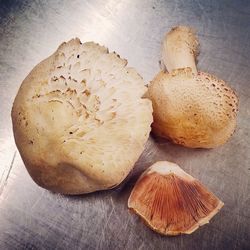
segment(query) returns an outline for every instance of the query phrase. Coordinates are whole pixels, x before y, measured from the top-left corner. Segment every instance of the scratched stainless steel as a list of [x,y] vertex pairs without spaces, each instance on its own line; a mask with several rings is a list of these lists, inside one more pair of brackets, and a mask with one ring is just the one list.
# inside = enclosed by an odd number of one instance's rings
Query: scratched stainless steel
[[[101,1],[14,1],[0,1],[0,88],[0,103],[1,107],[0,136],[0,249],[250,249],[250,142],[249,135],[250,113],[250,89],[249,85],[250,73],[250,1],[203,1],[199,0],[167,1],[150,0],[146,1],[117,1],[111,0]],[[61,42],[77,36],[83,41],[93,40],[107,46],[129,60],[130,65],[136,67],[147,83],[157,73],[160,54],[160,44],[163,34],[173,26],[180,24],[187,24],[197,29],[201,45],[201,53],[199,57],[199,68],[215,74],[229,82],[239,95],[240,101],[240,111],[238,119],[238,127],[232,139],[224,146],[211,150],[193,150],[174,145],[167,141],[150,137],[145,150],[131,174],[124,183],[114,190],[73,197],[55,194],[38,187],[27,174],[14,143],[11,126],[10,113],[13,100],[21,82],[31,69],[40,61],[52,53]],[[200,180],[225,202],[224,208],[210,222],[191,235],[172,238],[163,237],[153,232],[145,226],[137,216],[130,213],[127,208],[127,198],[139,174],[156,160],[168,160],[177,162],[188,172]]]

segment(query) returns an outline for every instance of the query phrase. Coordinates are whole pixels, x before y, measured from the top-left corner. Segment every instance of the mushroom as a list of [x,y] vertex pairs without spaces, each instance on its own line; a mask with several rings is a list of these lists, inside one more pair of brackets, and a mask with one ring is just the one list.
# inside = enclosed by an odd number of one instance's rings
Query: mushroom
[[196,59],[199,53],[199,43],[194,31],[190,28],[185,26],[181,26],[173,28],[169,33],[167,33],[163,41],[162,50],[162,63],[166,68],[170,72],[176,69],[185,68],[190,67],[195,74],[197,74],[196,63]]
[[128,207],[142,218],[147,225],[152,229],[157,232],[164,235],[169,235],[190,234],[195,231],[198,227],[208,223],[211,218],[225,205],[212,193],[198,181],[181,169],[177,164],[165,161],[161,161],[154,164],[143,173],[136,183],[132,191],[128,201]]
[[131,170],[142,152],[150,132],[152,120],[152,105],[150,100],[142,97],[147,89],[144,84],[142,77],[132,68],[127,66],[127,61],[115,53],[109,53],[108,49],[93,42],[81,43],[79,39],[74,39],[61,45],[54,54],[37,65],[24,80],[15,99],[12,110],[12,118],[15,141],[22,158],[29,173],[35,182],[42,187],[57,192],[68,194],[82,194],[111,188],[121,183]]
[[210,74],[197,71],[195,62],[198,51],[198,42],[194,31],[188,27],[181,26],[172,29],[166,36],[163,42],[163,51],[162,60],[168,72],[161,71],[155,77],[149,86],[148,95],[153,104],[153,110],[154,121],[152,127],[153,132],[157,135],[167,138],[178,144],[193,148],[213,148],[223,144],[228,140],[233,133],[236,127],[236,117],[238,109],[238,100],[235,93],[225,82]]

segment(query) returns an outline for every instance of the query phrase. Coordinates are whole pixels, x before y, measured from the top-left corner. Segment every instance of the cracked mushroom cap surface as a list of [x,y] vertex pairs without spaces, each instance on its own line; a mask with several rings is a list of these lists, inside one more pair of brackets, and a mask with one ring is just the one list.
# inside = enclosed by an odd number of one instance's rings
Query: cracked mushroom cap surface
[[128,201],[128,207],[141,217],[149,227],[160,234],[172,236],[182,234],[190,234],[203,225],[209,222],[209,220],[225,205],[219,199],[198,181],[181,169],[177,164],[165,161],[154,164],[142,174],[136,183],[132,191]]
[[13,130],[16,144],[27,169],[34,181],[39,185],[50,190],[66,194],[81,194],[111,188],[121,183],[133,167],[143,150],[149,135],[152,118],[152,106],[151,101],[142,97],[146,90],[142,79],[135,69],[127,66],[127,61],[115,53],[109,53],[108,49],[93,42],[81,43],[79,39],[73,39],[61,45],[54,54],[37,65],[24,80],[15,99],[12,110]]
[[212,148],[224,144],[230,137],[233,133],[236,127],[236,117],[238,109],[238,100],[234,91],[223,81],[207,73],[199,72],[195,75],[190,68],[175,69],[170,73],[165,73],[162,71],[154,78],[149,87],[148,96],[151,100],[153,105],[153,111],[154,121],[152,127],[155,134],[169,139],[178,144],[193,148]]

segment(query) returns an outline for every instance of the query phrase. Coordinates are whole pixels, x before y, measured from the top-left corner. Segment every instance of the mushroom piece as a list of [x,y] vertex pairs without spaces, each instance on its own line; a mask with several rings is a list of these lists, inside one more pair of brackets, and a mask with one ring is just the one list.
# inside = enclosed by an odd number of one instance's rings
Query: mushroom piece
[[142,174],[136,183],[132,191],[128,201],[128,207],[141,217],[150,228],[159,233],[165,235],[169,235],[190,234],[195,231],[198,227],[208,223],[211,218],[223,207],[224,203],[220,200],[197,180],[195,179],[180,168],[177,164],[165,161],[161,161],[154,164]]
[[196,58],[199,53],[199,43],[197,38],[195,35],[194,30],[188,27],[184,26],[180,26],[174,28],[168,33],[166,35],[163,42],[162,49],[162,63],[167,69],[170,72],[175,69],[190,67],[195,74],[197,74],[196,63]]
[[194,31],[187,27],[181,26],[172,29],[166,36],[163,43],[163,62],[168,72],[162,71],[158,73],[149,86],[148,95],[153,104],[153,111],[154,121],[152,127],[155,134],[169,139],[178,144],[193,148],[212,148],[224,144],[230,137],[233,133],[236,127],[236,117],[238,109],[238,100],[235,93],[225,82],[210,74],[202,72],[197,72],[195,62],[198,51],[198,42]]
[[109,53],[108,49],[93,42],[81,43],[79,39],[73,39],[68,42],[63,43],[54,54],[37,65],[24,80],[15,99],[12,110],[12,119],[15,141],[21,156],[30,175],[37,184],[49,190],[66,194],[80,194],[109,189],[121,183],[132,169],[143,150],[151,129],[152,117],[152,105],[150,100],[142,98],[147,89],[142,78],[135,69],[127,66],[127,60],[121,58],[115,52]]

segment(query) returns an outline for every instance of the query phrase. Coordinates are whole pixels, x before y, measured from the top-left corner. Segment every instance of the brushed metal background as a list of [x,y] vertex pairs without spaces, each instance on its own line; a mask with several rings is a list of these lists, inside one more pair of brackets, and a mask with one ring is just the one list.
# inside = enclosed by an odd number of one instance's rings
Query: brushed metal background
[[[71,1],[18,1],[0,1],[0,149],[0,249],[198,249],[250,249],[250,143],[249,134],[250,112],[250,1],[207,1],[197,0],[169,1],[143,0]],[[107,46],[110,51],[114,50],[129,60],[129,65],[135,67],[144,78],[146,83],[159,71],[160,45],[163,35],[172,27],[180,24],[190,25],[197,30],[201,45],[198,67],[227,81],[237,92],[240,99],[240,110],[236,133],[226,145],[212,150],[193,150],[174,145],[168,141],[150,137],[145,150],[128,179],[116,189],[82,196],[70,197],[52,193],[37,186],[28,175],[18,153],[13,140],[10,113],[13,100],[22,80],[37,63],[55,51],[60,43],[77,36],[83,41],[93,40]],[[176,161],[183,169],[201,181],[225,202],[225,207],[210,222],[191,235],[171,238],[158,235],[146,227],[136,215],[130,213],[127,208],[127,200],[131,190],[139,174],[151,164],[158,160]]]

